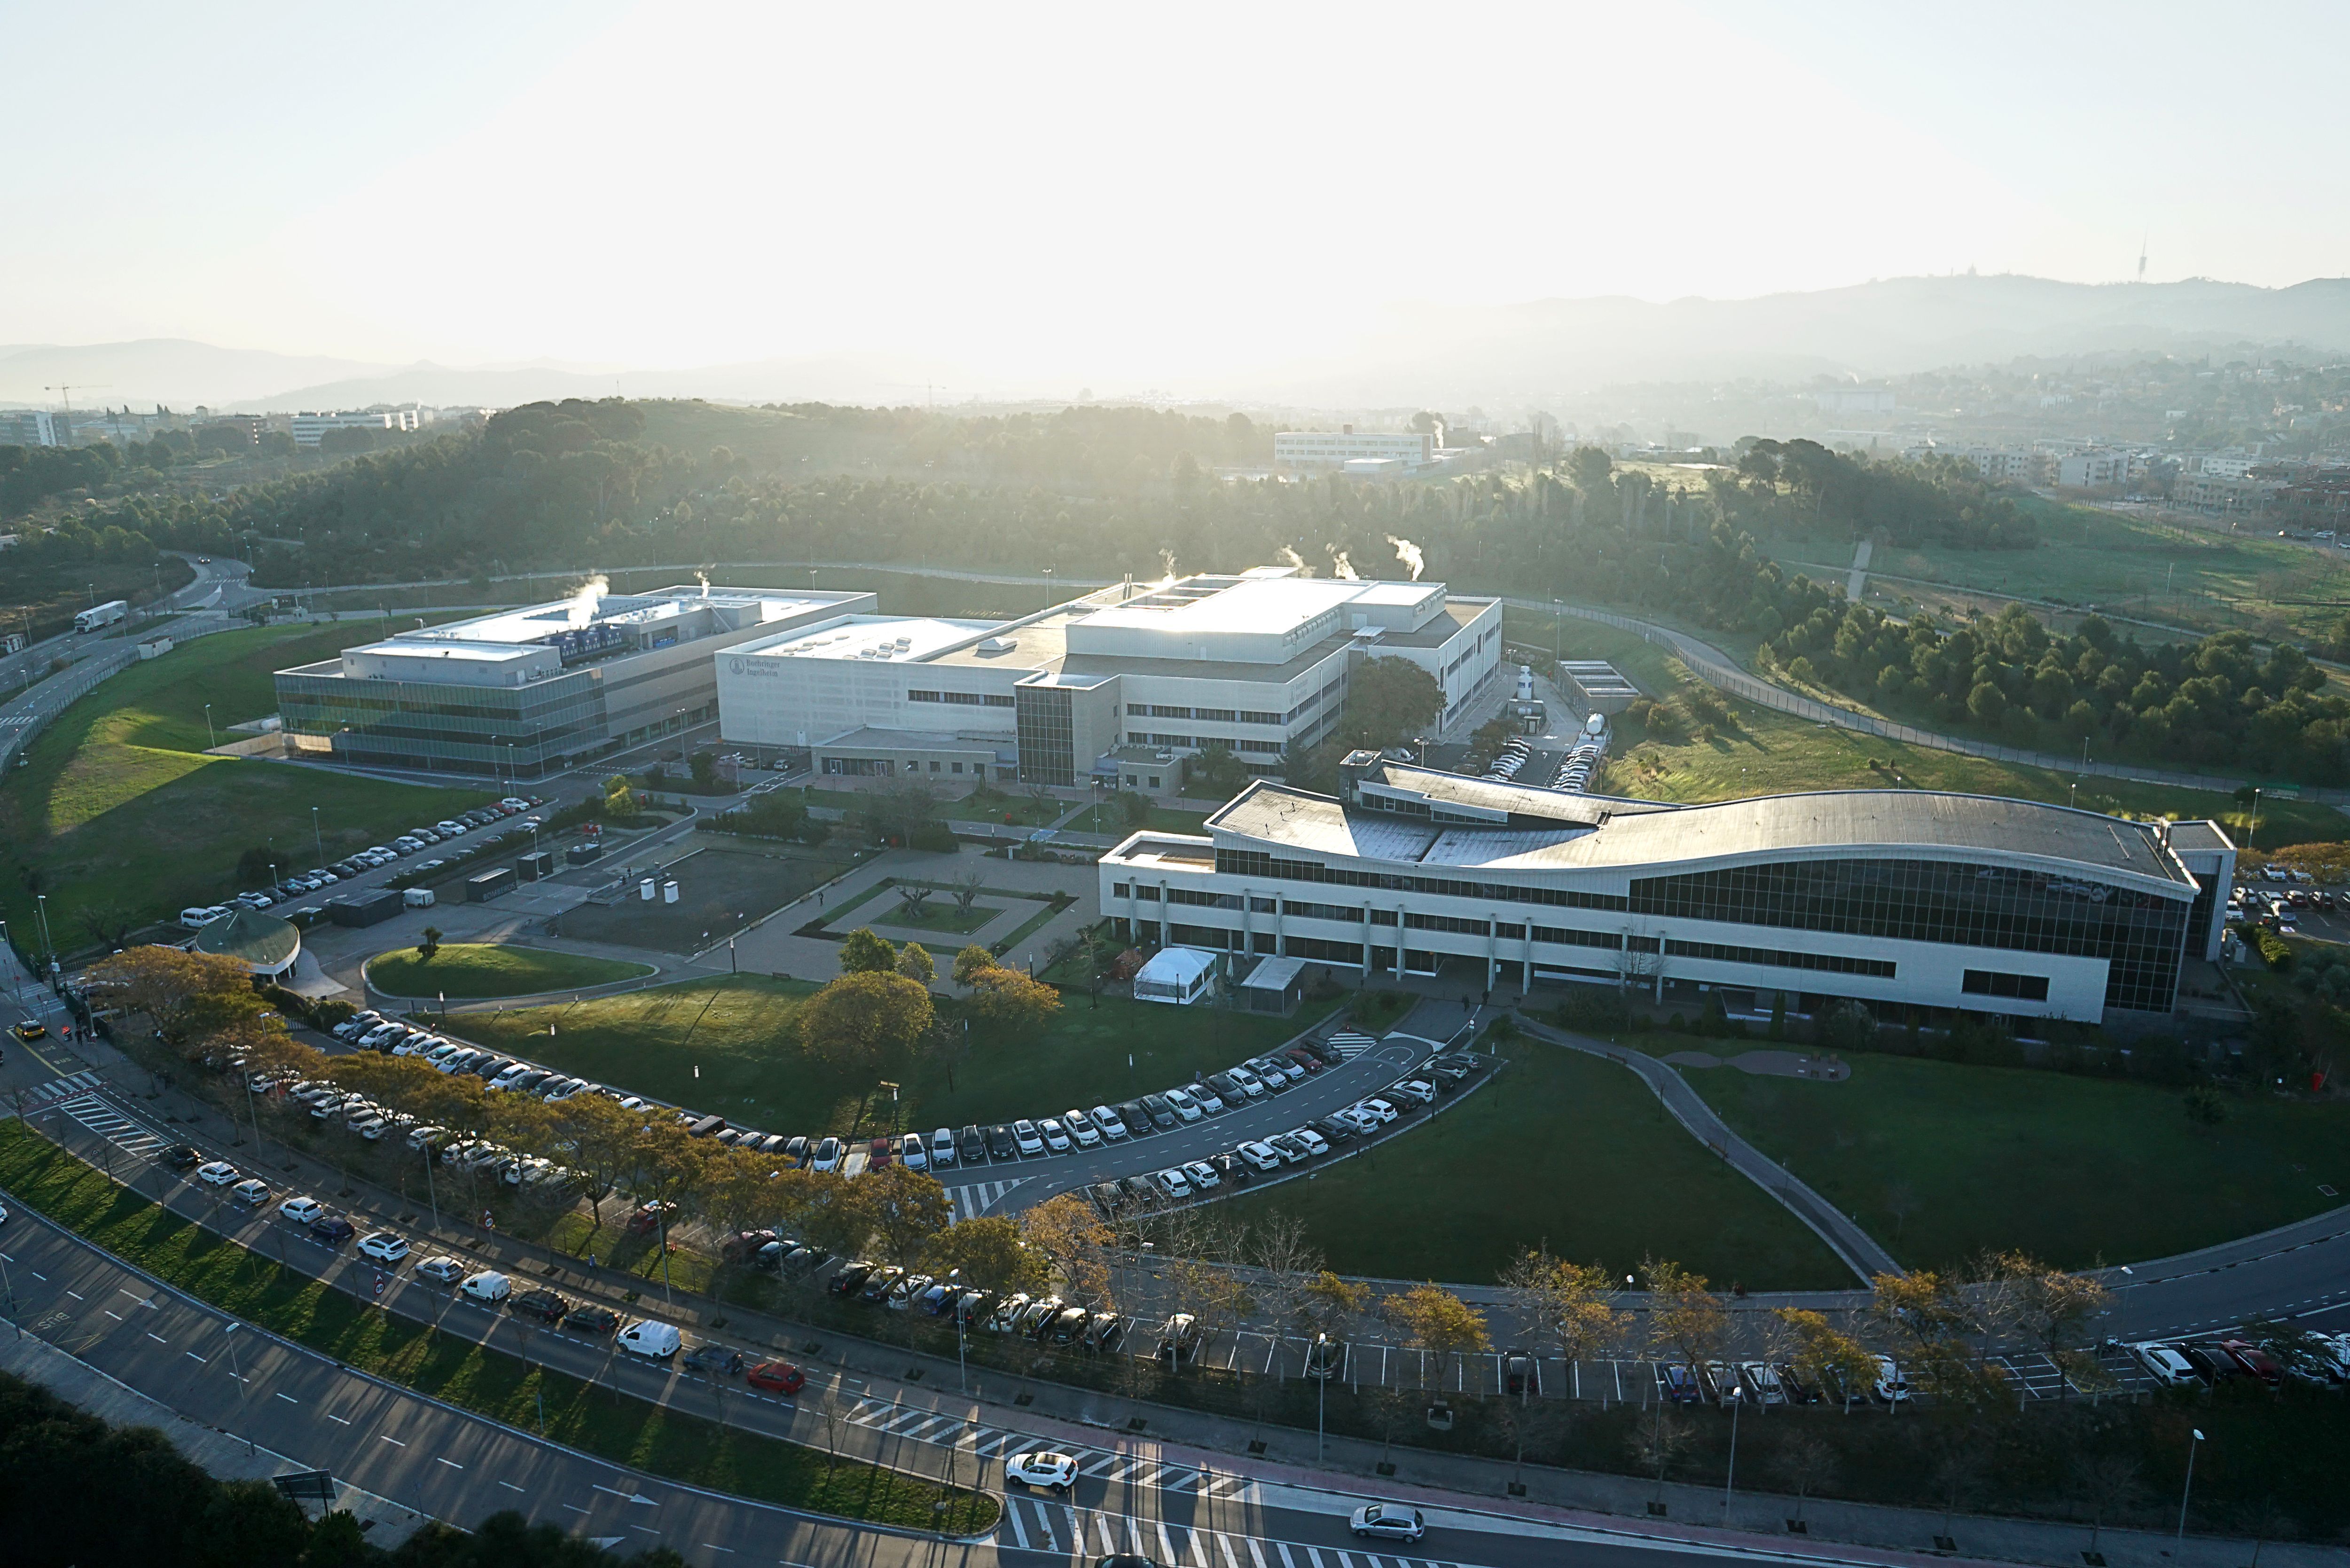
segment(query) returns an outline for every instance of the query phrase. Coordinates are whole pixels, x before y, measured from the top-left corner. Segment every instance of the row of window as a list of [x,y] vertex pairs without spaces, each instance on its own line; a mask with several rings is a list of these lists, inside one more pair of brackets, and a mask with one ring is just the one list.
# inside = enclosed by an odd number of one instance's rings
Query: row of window
[[1894,961],[1837,955],[1748,947],[1668,939],[1663,946],[1667,955],[1724,962],[1796,969],[1890,980],[1896,977],[1897,967]]
[[1962,978],[1962,992],[1970,994],[2045,1002],[2048,995],[2050,982],[2048,977],[1973,970],[1964,971]]
[[1003,694],[910,690],[906,694],[908,701],[1009,708],[1015,706],[1015,697],[1007,693]]
[[1628,901],[1621,896],[1579,890],[1364,871],[1274,857],[1267,852],[1219,848],[1214,852],[1218,873],[1246,877],[1325,883],[1400,892],[1413,892],[1497,902],[1526,903],[1623,911]]

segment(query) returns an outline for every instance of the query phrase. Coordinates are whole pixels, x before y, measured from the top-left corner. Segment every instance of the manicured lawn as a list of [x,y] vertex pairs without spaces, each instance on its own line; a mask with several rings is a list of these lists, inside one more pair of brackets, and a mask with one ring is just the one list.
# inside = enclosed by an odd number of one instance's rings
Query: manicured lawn
[[[938,1486],[847,1459],[832,1465],[819,1449],[725,1427],[681,1409],[615,1395],[590,1383],[379,1309],[176,1217],[12,1121],[0,1128],[0,1180],[15,1195],[114,1254],[235,1315],[375,1375],[526,1430],[536,1427],[543,1400],[546,1435],[575,1448],[681,1481],[813,1511],[907,1527],[930,1528]],[[955,1530],[984,1530],[995,1518],[996,1505],[982,1494],[956,1494]],[[517,1319],[511,1326],[512,1344],[525,1349],[533,1333]]]
[[792,1016],[814,983],[732,975],[558,1006],[468,1015],[453,1021],[457,1034],[603,1082],[717,1114],[763,1130],[791,1134],[847,1133],[861,1116],[866,1132],[1033,1117],[1163,1088],[1243,1060],[1295,1034],[1336,1002],[1308,1008],[1288,1022],[1107,998],[1068,997],[1052,1023],[1033,1037],[1002,1042],[979,1033],[955,1061],[926,1060],[902,1071],[899,1101],[874,1092],[874,1080],[839,1072],[804,1055],[795,1038]]
[[1866,1054],[1851,1058],[1852,1076],[1841,1085],[1752,1076],[1727,1068],[1684,1070],[1684,1076],[1732,1127],[1849,1213],[1910,1266],[1956,1265],[1986,1248],[2020,1248],[2061,1267],[2143,1261],[2241,1237],[2340,1205],[2318,1186],[2350,1191],[2350,1106],[2230,1098],[2228,1118],[2213,1128],[2190,1121],[2176,1089],[2051,1073]]
[[594,986],[637,978],[654,971],[650,965],[583,955],[499,944],[442,944],[428,961],[412,947],[380,953],[368,966],[369,978],[378,989],[396,996],[464,999],[497,998]]
[[1498,1075],[1390,1146],[1326,1168],[1318,1176],[1232,1200],[1233,1218],[1260,1221],[1275,1212],[1302,1218],[1333,1268],[1342,1272],[1463,1282],[1491,1282],[1523,1245],[1545,1245],[1556,1255],[1601,1265],[1620,1277],[1651,1256],[1677,1261],[1725,1288],[1735,1282],[1752,1290],[1849,1288],[1857,1282],[1822,1241],[1785,1210],[1691,1139],[1628,1070],[1586,1054],[1523,1039],[1507,1043]]
[[270,763],[207,756],[206,703],[221,741],[230,740],[226,725],[275,711],[272,670],[324,658],[366,635],[360,625],[275,628],[220,633],[115,676],[69,710],[28,749],[27,761],[0,789],[0,853],[10,863],[0,879],[0,911],[20,933],[33,927],[32,875],[47,896],[49,923],[59,947],[71,951],[95,940],[79,918],[86,909],[118,909],[151,919],[233,893],[236,857],[246,847],[275,848],[286,872],[330,859],[496,797],[493,789],[437,788],[335,774]]
[[969,934],[1003,914],[1003,905],[974,903],[968,911],[959,909],[951,898],[934,898],[914,913],[908,913],[902,902],[894,899],[876,906],[865,916],[874,925],[920,931]]
[[1139,830],[1196,835],[1202,834],[1206,812],[1180,811],[1155,805],[1149,808],[1139,825],[1129,822],[1124,810],[1117,805],[1104,802],[1094,804],[1066,826],[1065,831],[1118,836]]

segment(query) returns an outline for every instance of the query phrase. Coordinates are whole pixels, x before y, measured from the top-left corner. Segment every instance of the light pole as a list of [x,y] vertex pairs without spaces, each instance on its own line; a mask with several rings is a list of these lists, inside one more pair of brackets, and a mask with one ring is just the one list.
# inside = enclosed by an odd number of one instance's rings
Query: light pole
[[208,740],[208,747],[216,747],[217,742],[212,716],[213,704],[205,703],[204,711],[207,722]]
[[2250,825],[2248,830],[2247,849],[2255,849],[2259,819],[2258,815],[2262,788],[2256,785],[2253,790],[2252,808]]
[[1317,1462],[1321,1462],[1325,1454],[1325,1415],[1327,1385],[1331,1371],[1328,1360],[1329,1344],[1326,1333],[1317,1333],[1314,1352],[1317,1380]]
[[[246,1405],[246,1396],[244,1383],[237,1365],[233,1336],[241,1325],[237,1322],[232,1321],[224,1324],[224,1334],[228,1337],[228,1347],[232,1366],[233,1379],[236,1382],[239,1394],[241,1409]],[[248,1434],[248,1454],[255,1452],[253,1438]]]
[[2183,1536],[2191,1494],[2192,1479],[2197,1450],[2205,1437],[2199,1428],[2191,1431],[2190,1448],[2182,1493],[2182,1501],[2176,1537],[2177,1541],[2183,1543]]
[[1732,1410],[1733,1427],[1726,1475],[1724,1499],[1722,1506],[1725,1525],[1731,1501],[1734,1476],[1739,1419],[1743,1405],[1743,1388],[1732,1389],[1729,1401]]
[[43,936],[44,951],[49,966],[53,971],[56,963],[54,944],[46,913],[47,894],[37,894],[36,902]]
[[325,865],[322,834],[319,825],[318,807],[314,805],[311,808],[314,823],[314,839],[321,865]]
[[5,1254],[0,1254],[0,1289],[5,1289],[9,1318],[16,1328],[16,1337],[21,1341],[24,1335],[13,1290],[13,1282],[7,1269],[7,1261]]

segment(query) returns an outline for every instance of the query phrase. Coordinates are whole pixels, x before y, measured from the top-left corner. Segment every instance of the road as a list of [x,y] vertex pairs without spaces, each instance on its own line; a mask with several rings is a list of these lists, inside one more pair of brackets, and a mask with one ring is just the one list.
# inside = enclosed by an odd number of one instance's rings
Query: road
[[[507,1509],[588,1538],[635,1548],[664,1543],[694,1563],[775,1562],[788,1564],[1065,1562],[1111,1550],[1141,1550],[1167,1563],[1410,1568],[1471,1563],[1510,1568],[1555,1563],[1570,1544],[1579,1563],[1719,1554],[1621,1526],[1581,1527],[1422,1501],[1433,1534],[1412,1551],[1365,1550],[1346,1530],[1356,1494],[1253,1476],[1243,1460],[1208,1467],[1171,1460],[1153,1445],[1067,1443],[1059,1430],[1031,1439],[975,1402],[939,1396],[914,1406],[867,1396],[860,1379],[819,1370],[810,1390],[791,1400],[632,1360],[570,1334],[538,1330],[395,1272],[384,1309],[692,1413],[723,1414],[731,1426],[822,1446],[825,1422],[811,1407],[828,1389],[846,1416],[836,1427],[838,1451],[937,1480],[947,1473],[1001,1492],[1003,1459],[1043,1441],[1080,1459],[1081,1480],[1066,1498],[1014,1489],[993,1541],[967,1544],[854,1525],[662,1480],[543,1440],[377,1379],[231,1319],[16,1207],[0,1240],[17,1324],[182,1413],[436,1518],[468,1526]],[[284,1223],[255,1214],[223,1225],[267,1253],[285,1248],[292,1267],[365,1291],[373,1267],[293,1235]],[[178,1182],[173,1207],[201,1212],[205,1202]]]

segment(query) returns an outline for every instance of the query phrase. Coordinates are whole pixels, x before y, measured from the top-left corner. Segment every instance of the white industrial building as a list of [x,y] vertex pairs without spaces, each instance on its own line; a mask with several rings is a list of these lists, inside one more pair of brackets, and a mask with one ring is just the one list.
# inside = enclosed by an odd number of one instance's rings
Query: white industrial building
[[1322,740],[1344,708],[1350,670],[1366,658],[1405,658],[1426,670],[1443,690],[1447,722],[1489,693],[1502,664],[1500,601],[1452,597],[1442,584],[1310,579],[1285,566],[1231,575],[1198,575],[1157,585],[1119,585],[1018,620],[997,622],[845,614],[727,649],[716,661],[721,732],[729,743],[809,749],[817,772],[849,776],[959,778],[1067,786],[1099,782],[1151,793],[1173,789],[1184,757],[1222,743],[1258,774],[1276,773],[1284,747]]
[[1437,461],[1437,436],[1429,433],[1358,431],[1350,424],[1336,431],[1280,431],[1274,435],[1274,467],[1288,470],[1346,470],[1352,462],[1393,462],[1408,472],[1426,467]]
[[421,410],[414,407],[402,410],[352,411],[302,411],[292,416],[291,433],[298,447],[318,447],[328,430],[357,429],[405,432],[420,429]]
[[1690,806],[1597,797],[1462,778],[1356,753],[1346,759],[1338,799],[1259,780],[1207,819],[1205,836],[1136,833],[1099,862],[1101,909],[1131,941],[1229,953],[1237,973],[1262,958],[1296,959],[1375,975],[1449,976],[1488,989],[1581,981],[1663,992],[1687,984],[1800,999],[1804,1011],[1836,997],[1960,1012],[2114,1022],[2170,1015],[2183,961],[2217,959],[2236,850],[2212,823],[2141,823],[2025,801],[1912,791],[1856,791],[1781,795]]

